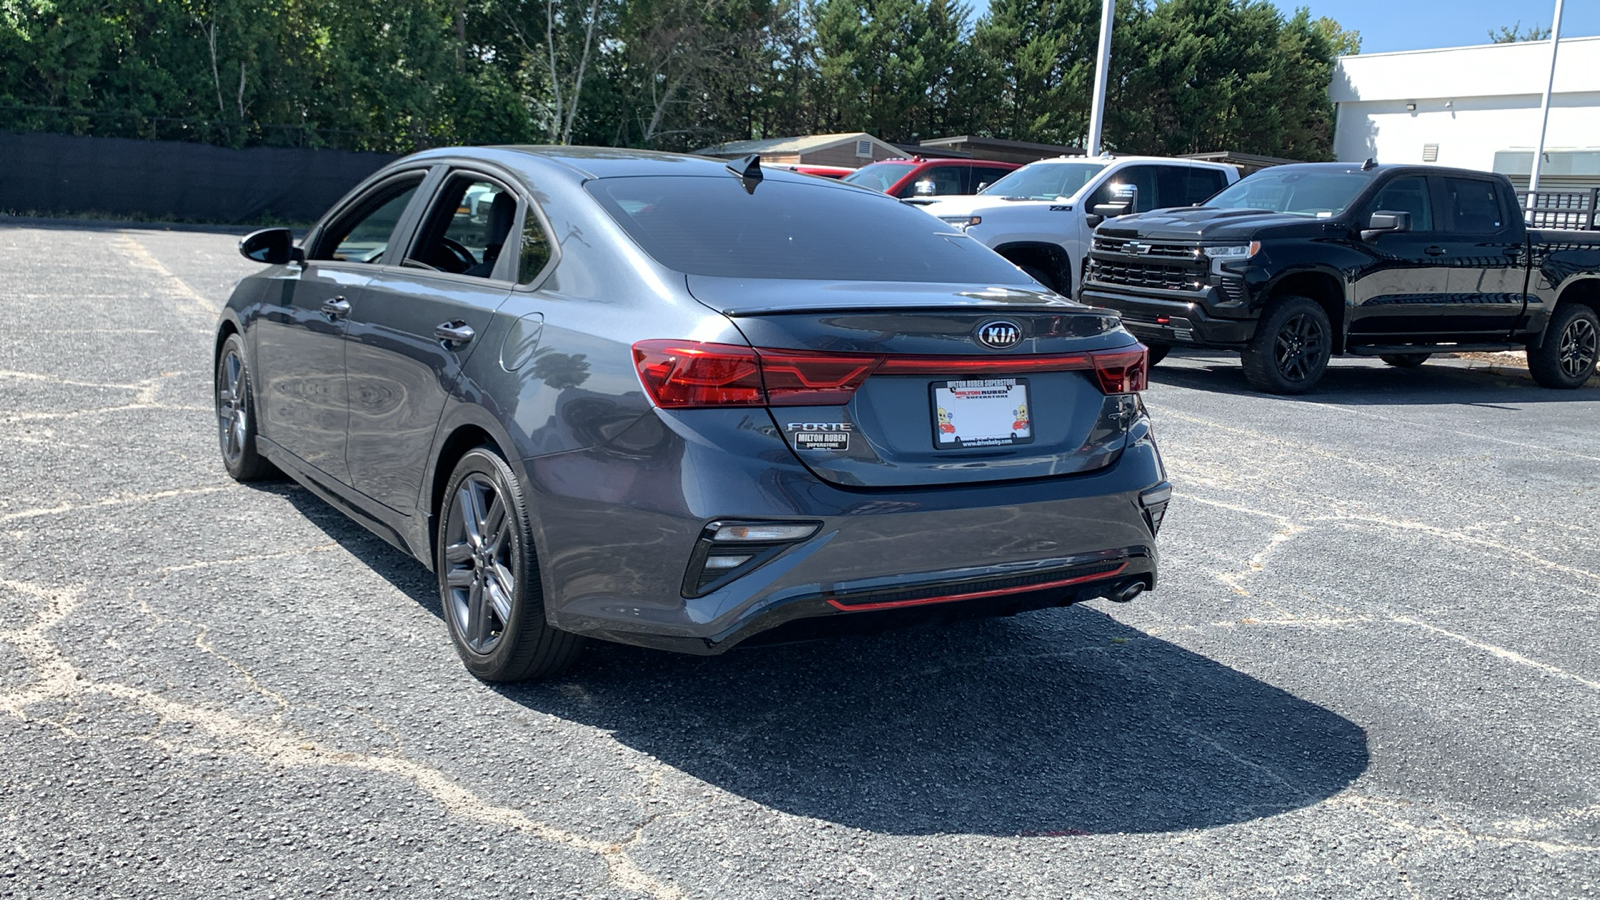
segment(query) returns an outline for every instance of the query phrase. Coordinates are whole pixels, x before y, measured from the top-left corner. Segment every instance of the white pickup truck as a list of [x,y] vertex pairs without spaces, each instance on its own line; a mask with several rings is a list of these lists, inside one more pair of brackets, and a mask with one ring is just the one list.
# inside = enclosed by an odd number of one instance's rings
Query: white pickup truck
[[1008,173],[978,195],[944,198],[922,208],[999,252],[1044,285],[1065,296],[1071,297],[1095,227],[1106,218],[1160,208],[1193,206],[1240,179],[1232,165],[1191,160],[1153,157],[1075,157],[1046,158]]

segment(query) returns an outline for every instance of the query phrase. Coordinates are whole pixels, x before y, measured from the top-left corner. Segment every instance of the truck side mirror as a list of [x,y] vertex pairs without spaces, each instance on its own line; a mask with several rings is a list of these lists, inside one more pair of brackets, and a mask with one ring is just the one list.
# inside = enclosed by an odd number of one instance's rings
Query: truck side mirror
[[1409,232],[1412,228],[1411,215],[1407,212],[1379,210],[1372,213],[1366,228],[1362,230],[1361,235],[1363,241],[1370,242],[1381,234],[1390,233]]
[[239,244],[239,251],[242,256],[256,262],[278,265],[305,260],[303,249],[294,246],[292,231],[286,228],[268,228],[253,232],[244,237]]
[[1107,186],[1110,196],[1109,202],[1095,203],[1090,210],[1095,214],[1105,218],[1112,218],[1130,213],[1135,209],[1138,191],[1137,186],[1130,184],[1113,184]]
[[918,197],[930,197],[936,195],[937,183],[932,180],[923,180],[915,183],[915,195]]

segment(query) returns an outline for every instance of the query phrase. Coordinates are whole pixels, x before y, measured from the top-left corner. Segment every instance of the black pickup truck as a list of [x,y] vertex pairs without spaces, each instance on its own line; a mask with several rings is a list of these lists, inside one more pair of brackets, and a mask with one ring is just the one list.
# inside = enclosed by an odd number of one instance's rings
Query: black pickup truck
[[1600,232],[1530,230],[1526,227],[1512,185],[1504,176],[1432,166],[1367,164],[1293,164],[1264,169],[1227,188],[1199,207],[1164,209],[1105,221],[1095,233],[1079,296],[1084,303],[1115,309],[1158,361],[1173,344],[1240,351],[1247,380],[1257,389],[1275,393],[1301,393],[1318,383],[1332,354],[1376,356],[1397,367],[1418,366],[1435,352],[1526,349],[1530,372],[1542,386],[1576,388],[1595,372],[1600,329]]

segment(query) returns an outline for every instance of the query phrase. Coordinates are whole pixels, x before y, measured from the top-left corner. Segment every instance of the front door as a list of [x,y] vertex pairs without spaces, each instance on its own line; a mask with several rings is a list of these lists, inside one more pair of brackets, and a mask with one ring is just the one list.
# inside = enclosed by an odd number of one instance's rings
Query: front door
[[1411,231],[1378,234],[1373,240],[1358,245],[1370,258],[1355,274],[1353,308],[1349,332],[1350,342],[1374,345],[1408,343],[1437,325],[1439,304],[1445,302],[1450,261],[1444,249],[1427,175],[1410,175],[1396,178],[1380,189],[1356,219],[1362,228],[1374,212],[1405,212],[1411,216]]
[[252,330],[265,380],[255,388],[262,436],[338,482],[348,482],[345,448],[348,417],[345,371],[345,319],[374,275],[400,220],[422,181],[425,172],[404,173],[377,185],[356,199],[307,248],[308,259],[300,266],[291,264],[263,299],[263,310]]

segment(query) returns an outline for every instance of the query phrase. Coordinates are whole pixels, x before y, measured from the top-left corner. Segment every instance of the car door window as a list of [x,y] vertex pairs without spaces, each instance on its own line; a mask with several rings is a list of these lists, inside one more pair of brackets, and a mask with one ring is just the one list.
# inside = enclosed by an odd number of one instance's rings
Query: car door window
[[1225,174],[1215,169],[1195,167],[1189,167],[1186,171],[1184,199],[1180,205],[1199,205],[1226,187],[1227,181]]
[[1113,174],[1106,183],[1096,190],[1087,207],[1092,212],[1097,205],[1116,202],[1119,187],[1131,185],[1137,190],[1130,213],[1144,212],[1156,208],[1155,204],[1157,195],[1157,177],[1156,166],[1129,166]]
[[494,273],[502,249],[511,233],[519,202],[516,194],[498,181],[473,173],[462,172],[451,175],[435,197],[424,219],[424,224],[403,263],[408,266],[486,278]]
[[968,191],[974,194],[985,189],[991,184],[997,181],[1010,170],[984,166],[973,166],[970,171]]
[[920,196],[938,196],[959,194],[963,192],[962,166],[932,166],[917,174],[912,183],[900,191],[900,197],[905,198]]
[[1370,205],[1368,214],[1381,211],[1392,212],[1404,212],[1410,214],[1412,231],[1432,231],[1434,228],[1427,177],[1418,175],[1398,178],[1381,189]]
[[374,264],[382,258],[405,210],[421,185],[425,173],[416,173],[378,186],[330,225],[317,244],[310,258]]
[[1466,233],[1493,233],[1501,230],[1504,220],[1497,192],[1492,182],[1478,179],[1446,176],[1442,178],[1443,184],[1444,215],[1450,231]]

